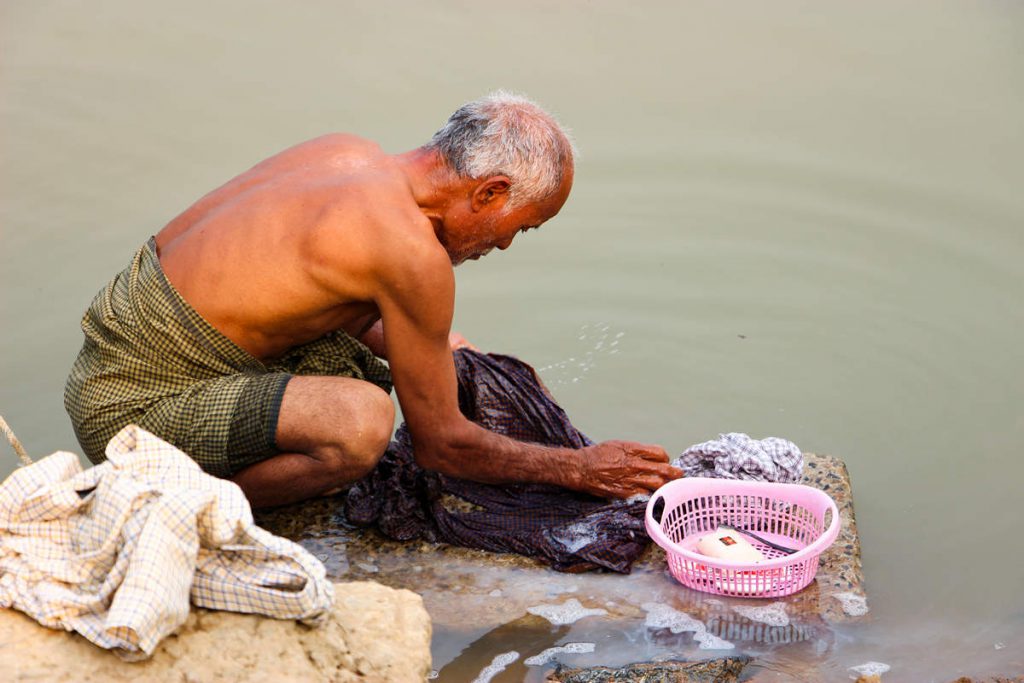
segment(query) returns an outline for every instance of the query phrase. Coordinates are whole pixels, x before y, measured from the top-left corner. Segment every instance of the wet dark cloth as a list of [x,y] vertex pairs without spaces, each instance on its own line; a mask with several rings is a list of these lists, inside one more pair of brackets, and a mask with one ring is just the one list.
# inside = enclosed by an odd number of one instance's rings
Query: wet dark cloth
[[[647,499],[612,502],[549,485],[527,484],[497,486],[472,482],[427,471],[416,465],[410,436],[404,423],[376,469],[350,489],[345,512],[351,522],[360,526],[376,526],[384,535],[397,540],[423,539],[496,552],[521,554],[541,560],[559,571],[584,571],[601,567],[626,574],[649,542],[642,523]],[[460,410],[468,419],[490,430],[521,441],[578,449],[593,443],[573,426],[563,409],[545,391],[532,367],[512,357],[460,349],[454,353],[458,378]],[[450,495],[477,506],[471,511],[452,509]]]

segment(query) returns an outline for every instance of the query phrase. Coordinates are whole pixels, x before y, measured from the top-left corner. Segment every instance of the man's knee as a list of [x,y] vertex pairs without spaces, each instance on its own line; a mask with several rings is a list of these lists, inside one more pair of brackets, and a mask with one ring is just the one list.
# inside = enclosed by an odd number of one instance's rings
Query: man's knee
[[388,446],[394,425],[395,409],[389,395],[374,385],[367,384],[360,399],[352,403],[347,424],[335,434],[322,453],[322,459],[339,475],[339,479],[351,481],[366,475],[374,469]]
[[355,428],[347,440],[349,444],[348,450],[351,456],[365,467],[367,473],[375,467],[389,444],[395,420],[395,409],[389,395],[374,385],[370,385],[367,400],[362,404],[355,421]]

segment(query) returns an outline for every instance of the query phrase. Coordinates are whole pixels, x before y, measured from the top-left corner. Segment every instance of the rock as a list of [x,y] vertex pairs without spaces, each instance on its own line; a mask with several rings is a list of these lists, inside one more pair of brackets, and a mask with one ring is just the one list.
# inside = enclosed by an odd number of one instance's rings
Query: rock
[[560,667],[547,677],[548,683],[729,683],[737,681],[739,675],[750,660],[745,657],[732,657],[694,662],[667,661],[648,663],[637,663],[618,668],[597,667],[581,669],[566,669]]
[[194,608],[180,631],[164,640],[149,660],[129,664],[75,634],[43,628],[18,611],[0,609],[0,666],[4,681],[71,680],[82,682],[120,682],[177,681],[188,683],[219,681],[279,682],[284,681],[423,681],[430,671],[431,623],[420,597],[410,591],[396,590],[371,582],[337,583],[334,613],[323,626],[314,629],[292,621]]

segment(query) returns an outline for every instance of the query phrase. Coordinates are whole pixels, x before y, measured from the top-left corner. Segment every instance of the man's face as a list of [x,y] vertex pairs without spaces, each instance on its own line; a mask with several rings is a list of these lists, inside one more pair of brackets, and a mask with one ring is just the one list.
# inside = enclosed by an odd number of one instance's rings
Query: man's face
[[467,260],[475,260],[497,248],[503,250],[508,248],[519,233],[536,228],[557,214],[567,199],[572,187],[573,174],[571,167],[565,174],[561,185],[556,193],[542,201],[518,206],[507,209],[507,193],[502,197],[487,196],[482,202],[471,199],[467,204],[466,209],[446,218],[445,225],[448,239],[445,245],[455,266]]

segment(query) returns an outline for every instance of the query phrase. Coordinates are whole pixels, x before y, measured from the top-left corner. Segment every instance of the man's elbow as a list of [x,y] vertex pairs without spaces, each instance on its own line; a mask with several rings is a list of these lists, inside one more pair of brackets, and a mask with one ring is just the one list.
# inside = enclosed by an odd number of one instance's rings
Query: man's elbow
[[433,430],[429,435],[418,437],[413,434],[414,456],[417,464],[424,469],[434,471],[453,476],[458,476],[461,470],[462,456],[471,448],[469,432],[461,425],[454,425],[450,428]]

